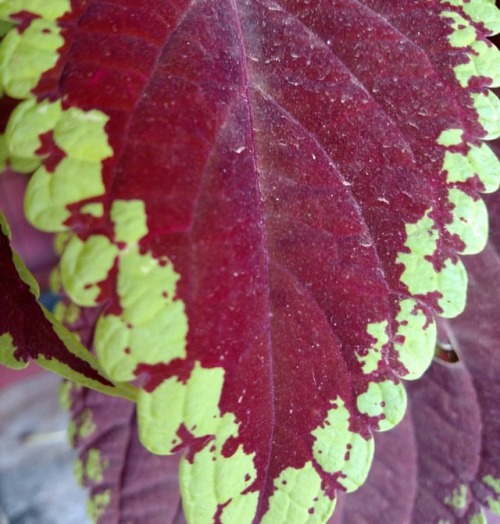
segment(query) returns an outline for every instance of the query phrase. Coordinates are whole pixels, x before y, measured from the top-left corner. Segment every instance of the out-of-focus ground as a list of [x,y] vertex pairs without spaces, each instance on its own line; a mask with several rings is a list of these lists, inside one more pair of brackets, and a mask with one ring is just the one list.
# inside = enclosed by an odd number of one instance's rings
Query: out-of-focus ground
[[86,493],[77,483],[73,474],[75,452],[70,448],[67,437],[68,415],[59,407],[58,398],[59,378],[47,373],[42,373],[37,376],[20,381],[0,391],[0,524],[87,524],[85,505]]

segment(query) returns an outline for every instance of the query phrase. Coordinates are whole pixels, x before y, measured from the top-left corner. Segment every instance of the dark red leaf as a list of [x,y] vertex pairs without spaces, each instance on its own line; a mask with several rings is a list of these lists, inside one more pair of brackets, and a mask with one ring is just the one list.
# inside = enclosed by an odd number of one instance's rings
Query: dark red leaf
[[68,348],[72,335],[54,321],[49,313],[36,301],[39,291],[36,281],[10,247],[9,230],[4,218],[0,214],[0,223],[2,227],[0,234],[0,294],[2,298],[0,319],[1,361],[7,365],[21,368],[26,366],[30,360],[38,360],[43,367],[60,369],[61,374],[75,378],[82,375],[91,383],[101,384],[102,388],[112,388],[113,384],[106,379],[94,368],[89,360],[84,359],[78,351],[76,340],[72,343],[73,353]]

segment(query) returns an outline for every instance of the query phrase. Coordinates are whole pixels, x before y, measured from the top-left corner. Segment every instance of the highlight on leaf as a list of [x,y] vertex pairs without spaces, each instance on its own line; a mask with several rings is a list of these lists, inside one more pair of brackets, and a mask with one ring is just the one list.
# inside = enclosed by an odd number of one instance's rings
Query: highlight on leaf
[[[161,1],[153,12],[145,1],[86,2],[62,0],[46,6],[32,0],[0,3],[0,17],[12,26],[0,45],[0,78],[5,95],[18,100],[3,136],[5,164],[31,166],[34,172],[26,196],[26,215],[37,228],[58,233],[61,262],[52,279],[74,303],[58,313],[72,324],[86,308],[98,308],[95,332],[89,343],[111,381],[139,384],[137,415],[140,439],[151,452],[168,454],[183,450],[179,479],[188,522],[326,522],[334,508],[336,491],[353,491],[366,480],[373,454],[373,431],[388,431],[403,419],[407,397],[400,379],[419,379],[432,361],[436,337],[435,316],[454,317],[465,307],[467,276],[459,255],[479,253],[487,239],[487,213],[479,194],[499,188],[498,159],[481,140],[499,137],[499,101],[488,88],[499,85],[498,52],[486,38],[499,29],[499,12],[490,0],[332,1],[326,2]],[[102,492],[92,513],[99,520],[114,495]]]

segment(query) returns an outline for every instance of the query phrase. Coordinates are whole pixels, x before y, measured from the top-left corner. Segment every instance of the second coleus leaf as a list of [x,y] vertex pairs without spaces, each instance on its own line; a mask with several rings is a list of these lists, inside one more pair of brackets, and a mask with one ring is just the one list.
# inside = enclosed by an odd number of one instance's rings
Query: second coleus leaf
[[39,297],[39,288],[35,279],[18,256],[12,249],[10,244],[11,232],[4,217],[0,211],[0,295],[2,299],[0,306],[0,364],[15,369],[25,368],[32,360],[44,368],[57,373],[68,379],[85,385],[108,395],[122,397],[130,401],[135,401],[135,388],[129,385],[114,384],[102,373],[96,360],[81,344],[74,335],[37,301]]
[[435,338],[434,315],[456,316],[465,304],[466,273],[457,253],[471,254],[483,249],[487,234],[487,213],[478,193],[498,187],[496,156],[479,140],[498,136],[498,100],[486,88],[498,82],[496,50],[485,38],[498,28],[498,13],[491,2],[332,0],[325,2],[216,0],[148,2],[144,1],[56,2],[49,8],[27,0],[3,4],[0,13],[16,24],[1,44],[2,80],[6,94],[22,100],[9,121],[5,139],[12,158],[39,161],[26,195],[27,215],[40,229],[63,232],[60,278],[67,295],[80,307],[102,307],[92,342],[101,364],[113,380],[139,383],[138,422],[142,443],[154,453],[167,454],[186,448],[180,467],[180,484],[188,522],[288,523],[325,522],[333,510],[336,490],[354,490],[365,480],[373,454],[372,430],[389,430],[402,419],[407,399],[399,378],[418,379],[432,360]]

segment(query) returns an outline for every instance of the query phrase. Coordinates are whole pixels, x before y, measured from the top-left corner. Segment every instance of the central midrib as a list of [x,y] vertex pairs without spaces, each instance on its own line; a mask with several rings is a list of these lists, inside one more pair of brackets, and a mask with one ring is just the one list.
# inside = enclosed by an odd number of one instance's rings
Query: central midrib
[[[268,377],[271,402],[271,429],[269,437],[269,448],[266,471],[259,496],[256,512],[256,516],[262,517],[261,513],[269,479],[269,475],[271,467],[273,439],[274,438],[275,418],[274,380],[273,361],[273,357],[271,339],[271,313],[269,261],[269,248],[265,220],[260,220],[259,225],[261,232],[262,244],[268,248],[264,250],[263,258],[265,265],[264,271],[267,273],[266,286],[267,291],[266,302],[267,313],[266,318],[266,333],[268,353],[268,367],[269,373]],[[239,14],[239,9],[237,4],[238,0],[228,0],[233,11],[240,53],[240,65],[242,74],[244,94],[247,103],[248,119],[250,126],[250,133],[252,158],[254,170],[256,177],[256,189],[260,202],[260,215],[264,217],[263,203],[262,194],[259,182],[259,173],[256,152],[254,117],[250,101],[249,84],[249,74],[246,47],[244,39],[244,34]]]

